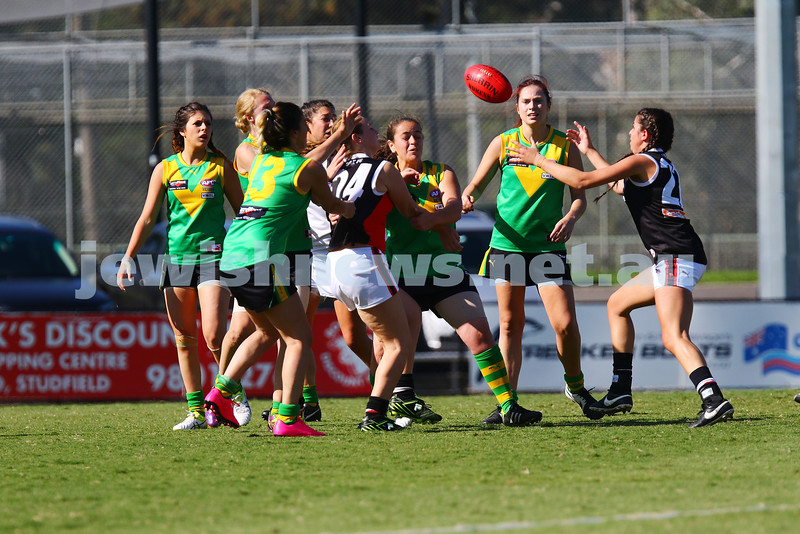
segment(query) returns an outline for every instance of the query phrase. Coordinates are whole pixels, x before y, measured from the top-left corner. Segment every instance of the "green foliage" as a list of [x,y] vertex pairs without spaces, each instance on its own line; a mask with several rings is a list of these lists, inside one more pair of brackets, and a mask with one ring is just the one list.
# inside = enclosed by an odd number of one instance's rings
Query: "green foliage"
[[527,428],[488,428],[478,423],[494,404],[488,395],[431,398],[434,408],[445,417],[443,423],[383,435],[361,434],[355,428],[364,406],[364,399],[322,399],[324,421],[312,426],[329,434],[323,438],[274,438],[258,415],[267,402],[253,401],[254,419],[246,428],[176,432],[170,427],[184,416],[179,403],[21,405],[0,407],[2,494],[0,510],[4,532],[223,532],[370,532],[431,529],[436,532],[499,531],[573,532],[588,523],[592,532],[787,532],[795,530],[799,514],[800,468],[795,460],[800,409],[789,390],[739,390],[726,392],[737,409],[734,421],[691,431],[685,425],[696,417],[699,401],[694,392],[636,392],[633,412],[591,423],[561,394],[522,394],[521,404],[545,412],[543,424]]

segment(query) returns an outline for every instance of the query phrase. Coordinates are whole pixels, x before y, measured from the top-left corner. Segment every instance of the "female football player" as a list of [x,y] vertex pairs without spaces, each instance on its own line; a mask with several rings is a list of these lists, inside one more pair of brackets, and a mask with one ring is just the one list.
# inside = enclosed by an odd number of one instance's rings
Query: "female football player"
[[690,339],[689,332],[693,309],[692,290],[705,272],[707,262],[702,242],[685,215],[678,172],[666,154],[672,146],[674,127],[671,115],[662,109],[644,107],[636,115],[629,133],[631,154],[611,165],[594,149],[586,128],[576,122],[576,129],[568,132],[570,139],[595,167],[595,171],[585,172],[559,164],[540,152],[537,147],[512,143],[507,149],[511,161],[533,165],[567,185],[581,190],[603,184],[612,184],[609,189],[623,196],[645,247],[651,254],[655,265],[636,276],[612,294],[607,304],[613,349],[614,378],[608,394],[590,408],[601,414],[629,411],[632,406],[631,383],[634,328],[630,315],[633,310],[646,306],[655,305],[661,326],[663,346],[676,357],[691,380],[701,398],[702,406],[698,419],[690,424],[691,428],[710,425],[732,418],[735,409],[724,397],[709,369],[702,353]]
[[203,333],[207,346],[219,364],[222,340],[226,329],[230,293],[220,284],[219,265],[225,233],[225,214],[223,206],[225,197],[236,212],[242,203],[242,191],[233,166],[212,143],[212,117],[208,107],[194,101],[177,110],[171,127],[174,154],[161,162],[153,169],[143,210],[135,226],[117,275],[118,285],[124,292],[126,280],[132,281],[133,258],[154,225],[163,199],[167,199],[168,226],[166,255],[163,264],[160,286],[164,293],[168,317],[174,332],[180,369],[187,397],[189,412],[185,420],[175,425],[174,430],[206,428],[198,351],[196,312],[199,300]]
[[[487,149],[471,182],[462,194],[463,211],[472,211],[475,200],[500,168],[501,180],[497,201],[496,222],[480,274],[492,279],[506,281],[496,285],[499,312],[500,334],[499,345],[507,367],[512,389],[516,392],[522,361],[522,337],[525,324],[525,286],[536,285],[556,338],[558,354],[565,372],[566,396],[580,405],[584,414],[592,420],[603,416],[589,409],[595,401],[585,387],[580,359],[581,339],[576,316],[573,291],[569,267],[567,263],[565,242],[571,237],[575,223],[586,209],[585,192],[570,187],[571,204],[565,216],[562,211],[564,185],[546,176],[536,167],[509,161],[505,148],[515,142],[523,146],[538,145],[548,156],[576,169],[582,169],[580,153],[571,149],[566,134],[548,125],[551,97],[547,82],[543,77],[534,75],[521,80],[514,93],[518,117],[517,126],[495,137]],[[498,407],[483,423],[498,424],[502,422],[502,415]]]

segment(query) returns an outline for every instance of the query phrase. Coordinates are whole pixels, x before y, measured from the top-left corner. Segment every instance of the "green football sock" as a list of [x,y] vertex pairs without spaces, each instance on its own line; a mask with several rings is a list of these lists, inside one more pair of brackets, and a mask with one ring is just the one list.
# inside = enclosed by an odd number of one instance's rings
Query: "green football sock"
[[285,423],[288,424],[293,424],[298,418],[300,414],[301,408],[299,404],[285,404],[281,403],[279,408],[277,417]]
[[479,354],[473,355],[486,382],[492,390],[496,398],[502,409],[503,413],[507,412],[515,401],[515,394],[511,389],[507,372],[499,347],[496,345],[491,348]]
[[582,372],[578,376],[574,377],[567,376],[565,373],[564,379],[571,393],[576,393],[584,388],[584,376]]
[[187,399],[189,410],[196,415],[201,415],[205,418],[204,407],[204,398],[203,391],[201,390],[187,393]]
[[302,391],[304,403],[309,405],[316,406],[319,404],[319,399],[317,393],[317,389],[315,385],[309,385],[303,387],[303,391]]
[[277,416],[281,403],[278,401],[274,401],[273,399],[271,410],[270,409],[271,414]]
[[215,386],[225,398],[230,398],[232,397],[241,391],[242,387],[239,381],[234,380],[218,374],[215,382]]

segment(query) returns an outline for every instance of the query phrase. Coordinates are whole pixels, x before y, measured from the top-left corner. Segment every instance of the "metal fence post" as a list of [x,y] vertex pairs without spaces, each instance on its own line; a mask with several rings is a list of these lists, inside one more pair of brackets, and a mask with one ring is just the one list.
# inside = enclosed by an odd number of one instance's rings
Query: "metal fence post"
[[69,45],[66,45],[63,50],[63,105],[64,127],[64,166],[65,180],[64,184],[65,192],[65,205],[66,243],[68,247],[72,248],[74,244],[73,199],[73,186],[72,182],[73,168],[73,137],[72,126],[71,59]]

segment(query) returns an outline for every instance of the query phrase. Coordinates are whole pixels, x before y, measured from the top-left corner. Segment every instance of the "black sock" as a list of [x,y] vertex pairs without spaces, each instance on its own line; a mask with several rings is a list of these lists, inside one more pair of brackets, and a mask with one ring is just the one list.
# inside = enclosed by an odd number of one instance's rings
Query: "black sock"
[[385,417],[389,406],[389,401],[381,398],[380,397],[370,396],[367,403],[366,412],[365,412],[367,416],[373,418],[381,416]]
[[409,373],[405,373],[401,375],[396,387],[395,387],[392,394],[396,394],[401,401],[410,401],[416,398],[416,395],[414,389],[414,383],[413,374]]
[[630,394],[632,381],[632,367],[633,353],[628,353],[613,352],[613,376],[610,391],[617,394]]
[[717,402],[723,399],[721,390],[716,382],[707,366],[702,366],[692,372],[689,377],[694,385],[696,390],[704,402]]

